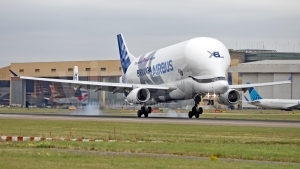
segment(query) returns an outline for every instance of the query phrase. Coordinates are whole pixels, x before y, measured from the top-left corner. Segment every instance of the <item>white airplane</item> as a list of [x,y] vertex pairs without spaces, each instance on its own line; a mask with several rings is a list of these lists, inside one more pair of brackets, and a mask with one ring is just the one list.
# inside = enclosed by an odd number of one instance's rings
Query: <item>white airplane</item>
[[[215,39],[206,37],[201,37],[195,38],[147,53],[136,58],[130,53],[124,40],[122,34],[117,35],[119,50],[121,65],[123,70],[123,74],[120,78],[120,83],[99,82],[87,81],[79,81],[31,77],[20,76],[21,79],[25,79],[56,82],[67,83],[77,85],[86,85],[94,88],[95,92],[100,90],[109,91],[113,93],[124,93],[127,102],[134,104],[141,104],[141,108],[137,113],[138,118],[144,115],[146,118],[151,112],[151,107],[146,108],[147,105],[163,102],[177,101],[190,99],[194,99],[195,104],[192,109],[188,114],[189,118],[195,117],[198,118],[203,111],[202,107],[198,108],[198,104],[203,96],[207,95],[210,98],[218,96],[217,101],[221,104],[229,105],[236,104],[240,99],[240,95],[238,89],[245,90],[251,87],[273,85],[291,83],[290,81],[271,82],[265,83],[249,84],[229,85],[226,79],[227,70],[230,66],[231,59],[228,50],[223,43]],[[212,105],[214,102],[210,102]]]
[[252,87],[250,88],[249,89],[249,93],[251,100],[251,101],[248,100],[246,96],[244,96],[245,99],[247,103],[261,108],[272,109],[288,110],[299,109],[300,107],[300,100],[286,99],[263,99],[256,90]]
[[[76,96],[68,97],[63,96],[58,92],[56,90],[54,86],[53,85],[49,85],[51,92],[51,94],[50,98],[44,97],[44,99],[51,101],[49,102],[61,103],[59,104],[70,103],[78,103],[78,102],[83,104],[87,104],[88,102],[88,93],[86,89],[80,88],[80,86],[74,87],[75,92],[79,89],[81,94],[80,96]],[[75,66],[74,67],[73,81],[78,81],[78,68],[79,67]]]

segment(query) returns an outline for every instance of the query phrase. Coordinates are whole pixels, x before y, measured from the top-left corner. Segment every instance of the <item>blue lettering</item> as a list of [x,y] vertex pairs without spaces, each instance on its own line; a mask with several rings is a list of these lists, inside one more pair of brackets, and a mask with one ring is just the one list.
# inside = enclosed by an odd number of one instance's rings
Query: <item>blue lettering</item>
[[172,60],[170,60],[168,64],[169,66],[170,71],[174,71],[173,70]]
[[[152,73],[152,71],[151,67],[146,67],[142,69],[138,69],[137,72],[137,77],[145,76],[146,75]],[[155,67],[153,65],[153,67],[155,71]]]
[[[164,73],[170,72],[174,70],[172,63],[172,60],[170,60],[168,61],[162,62],[152,66],[153,67],[146,67],[146,68],[142,70],[147,72],[143,72],[143,76],[145,74],[150,74],[151,72],[152,76],[157,76],[161,74],[166,74]],[[152,58],[148,59],[151,60],[152,60]]]
[[166,73],[166,62],[162,62],[161,64],[162,68],[162,73]]
[[153,76],[155,76],[156,72],[155,66],[153,64],[152,75]]
[[169,72],[170,71],[170,67],[168,62],[166,62],[166,72]]
[[219,52],[213,52],[214,57],[220,57],[220,56]]

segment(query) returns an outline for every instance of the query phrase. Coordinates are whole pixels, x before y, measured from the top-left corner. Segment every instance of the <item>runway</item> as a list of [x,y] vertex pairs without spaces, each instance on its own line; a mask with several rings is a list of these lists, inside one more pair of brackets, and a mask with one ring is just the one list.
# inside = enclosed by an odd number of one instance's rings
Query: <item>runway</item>
[[141,118],[129,116],[122,116],[88,115],[90,116],[82,115],[58,114],[48,114],[42,113],[44,114],[32,113],[0,113],[0,118],[5,119],[3,118],[16,119],[33,119],[40,120],[38,119],[49,120],[79,120],[88,121],[111,122],[127,122],[150,123],[158,123],[181,124],[204,125],[219,125],[242,126],[249,126],[272,127],[289,127],[300,128],[300,121],[276,120],[261,120],[239,119],[221,119],[201,118],[197,119],[193,118],[193,119],[178,117],[150,117],[146,118],[142,117]]

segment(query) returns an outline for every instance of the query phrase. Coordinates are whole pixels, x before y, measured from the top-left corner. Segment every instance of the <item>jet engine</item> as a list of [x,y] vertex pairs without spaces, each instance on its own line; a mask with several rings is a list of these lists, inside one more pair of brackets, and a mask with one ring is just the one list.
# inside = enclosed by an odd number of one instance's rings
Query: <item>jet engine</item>
[[239,91],[238,91],[234,89],[230,89],[225,93],[220,95],[220,96],[217,100],[217,101],[219,104],[228,105],[232,105],[238,103],[240,99],[240,95]]
[[128,94],[127,99],[126,99],[128,103],[138,104],[139,103],[143,103],[149,101],[150,97],[150,91],[148,89],[142,88],[138,88],[134,89]]

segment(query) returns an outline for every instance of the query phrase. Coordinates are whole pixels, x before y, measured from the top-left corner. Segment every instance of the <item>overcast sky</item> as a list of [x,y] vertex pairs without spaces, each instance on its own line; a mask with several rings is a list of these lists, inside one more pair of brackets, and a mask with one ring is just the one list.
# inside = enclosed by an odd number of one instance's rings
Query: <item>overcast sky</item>
[[118,33],[122,33],[132,54],[137,56],[151,51],[199,36],[212,37],[222,41],[229,49],[256,48],[274,49],[280,51],[295,51],[300,52],[300,0],[294,0],[178,0],[122,0],[118,1],[110,0],[50,0],[46,1],[38,0],[0,0],[0,67],[7,66],[12,62],[58,61],[119,59],[116,36]]

